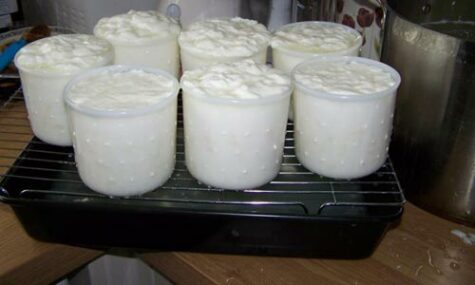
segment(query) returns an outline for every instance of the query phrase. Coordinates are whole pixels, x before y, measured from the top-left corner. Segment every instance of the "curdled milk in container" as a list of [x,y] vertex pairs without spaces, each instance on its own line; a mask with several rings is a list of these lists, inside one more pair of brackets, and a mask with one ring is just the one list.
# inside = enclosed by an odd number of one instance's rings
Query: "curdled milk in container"
[[273,63],[274,67],[290,73],[297,64],[310,57],[317,55],[341,55],[358,56],[362,41],[362,37],[359,32],[351,28],[341,24],[326,22],[311,21],[309,22],[301,22],[289,24],[281,27],[272,35],[271,45],[273,53]]
[[292,88],[289,77],[282,72],[250,60],[239,62],[213,65],[185,72],[181,80],[184,104],[184,119],[186,166],[192,175],[201,182],[211,186],[230,189],[246,189],[260,186],[272,180],[279,172],[282,158],[289,101]]
[[349,179],[361,177],[369,174],[380,168],[386,159],[391,134],[396,91],[400,83],[400,77],[394,69],[382,63],[368,59],[353,57],[319,57],[296,66],[292,75],[295,83],[294,100],[295,107],[294,130],[295,145],[297,158],[309,170],[328,177]]
[[179,70],[179,53],[177,39],[180,32],[180,27],[174,19],[153,11],[138,11],[132,10],[126,13],[100,19],[94,28],[94,33],[97,37],[105,39],[111,42],[114,47],[115,55],[114,63],[118,64],[137,65],[158,68],[162,69],[177,77]]
[[19,70],[21,80],[29,118],[33,132],[41,140],[48,143],[61,146],[68,146],[72,144],[66,117],[66,112],[63,100],[63,90],[68,81],[76,74],[86,69],[111,64],[113,59],[113,48],[108,42],[91,35],[79,34],[65,34],[45,38],[31,43],[20,50],[15,57],[15,64]]
[[[358,31],[344,25],[335,23],[327,22],[310,21],[308,22],[299,22],[286,25],[281,27],[273,34],[271,42],[273,66],[290,74],[293,69],[296,65],[313,56],[332,55],[339,55],[358,56],[362,42],[362,37]],[[292,100],[289,112],[289,119],[293,118]]]
[[153,190],[166,182],[173,172],[175,161],[176,116],[178,83],[171,75],[158,69],[121,66],[111,66],[85,72],[74,78],[66,87],[65,95],[71,127],[75,157],[80,177],[87,186],[96,191],[110,196],[123,196],[138,195]]
[[233,62],[245,59],[252,59],[259,63],[266,63],[267,49],[270,39],[270,34],[264,25],[258,23],[257,21],[236,17],[234,18],[206,19],[192,24],[180,34],[179,41],[182,65],[184,71],[194,69],[203,66],[220,63]]

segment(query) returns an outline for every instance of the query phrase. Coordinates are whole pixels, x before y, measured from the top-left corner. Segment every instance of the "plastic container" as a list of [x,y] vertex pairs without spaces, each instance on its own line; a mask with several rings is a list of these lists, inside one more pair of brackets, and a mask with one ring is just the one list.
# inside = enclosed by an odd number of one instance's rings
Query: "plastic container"
[[[220,84],[228,78],[233,78],[237,81],[244,80],[237,74],[231,74],[227,71],[227,77],[209,81],[201,88],[192,88],[186,85],[187,81],[195,79],[188,75],[194,75],[198,72],[192,71],[183,76],[181,82],[183,92],[186,164],[189,171],[198,180],[208,185],[221,188],[234,189],[246,189],[260,186],[272,180],[278,173],[281,165],[286,126],[288,106],[292,90],[290,81],[275,93],[253,98],[228,96],[219,96],[212,94],[213,89],[207,89],[207,85]],[[240,72],[244,73],[256,67],[250,61],[239,63],[215,66],[216,70],[222,70],[227,67],[234,68],[240,67]],[[261,80],[270,80],[266,77],[267,72],[285,78],[282,72],[274,70],[262,65],[266,68],[262,75],[250,74]],[[257,82],[252,82],[235,88],[250,89]],[[204,79],[218,76],[206,69]],[[232,81],[224,84],[233,85]]]
[[183,30],[178,39],[180,47],[180,54],[183,72],[201,67],[222,63],[227,63],[239,61],[247,59],[251,59],[260,64],[265,64],[267,59],[267,51],[270,38],[270,34],[264,26],[256,21],[237,17],[233,18],[225,18],[207,19],[190,25],[187,29]]
[[[350,46],[344,49],[326,50],[319,51],[315,49],[315,47],[309,46],[305,46],[304,43],[295,42],[290,46],[280,45],[276,46],[271,43],[273,64],[274,67],[290,74],[294,67],[302,61],[311,57],[320,55],[331,56],[335,56],[340,55],[345,56],[358,56],[363,40],[358,31],[349,27],[337,23],[313,21],[307,21],[305,22],[299,22],[281,26],[276,32],[288,29],[293,27],[297,27],[307,25],[312,25],[325,27],[342,29],[347,33],[354,36],[354,43]],[[309,49],[314,48],[314,50]]]
[[[114,16],[122,18],[122,22],[117,23],[115,29],[111,28],[113,24],[110,20],[106,20],[101,26],[110,26],[105,29],[108,33],[104,33],[104,30],[98,31],[98,26],[102,24],[99,22],[94,29],[94,34],[109,41],[114,46],[114,64],[121,65],[135,65],[163,69],[178,78],[180,63],[178,42],[177,39],[180,32],[180,28],[177,23],[168,23],[168,26],[164,25],[163,31],[154,31],[157,35],[149,35],[151,33],[145,25],[153,25],[149,23],[153,19],[157,19],[157,22],[164,21],[172,21],[161,15],[152,18],[148,13],[152,13],[154,11],[130,11],[127,13]],[[131,32],[126,33],[121,30],[121,24],[127,27],[123,29],[131,29]],[[136,18],[140,18],[142,12],[145,17],[142,24]],[[128,16],[131,12],[133,17]],[[141,37],[141,33],[146,34]],[[133,33],[134,29],[138,30]]]
[[[175,161],[176,116],[178,87],[178,83],[174,77],[167,73],[158,69],[123,66],[111,66],[88,71],[77,76],[66,86],[64,94],[70,120],[76,162],[81,179],[87,186],[96,191],[110,196],[123,196],[138,195],[154,189],[166,182],[173,172]],[[70,98],[71,90],[77,84],[87,82],[87,79],[106,73],[114,74],[131,72],[135,70],[139,70],[151,74],[164,76],[174,83],[171,92],[151,104],[135,106],[129,109],[103,110],[83,104],[79,105]],[[137,97],[141,96],[141,89],[129,91]]]
[[[66,34],[42,39],[33,43],[28,45],[18,52],[15,58],[15,64],[19,70],[29,118],[33,132],[40,139],[48,143],[61,146],[70,146],[72,143],[67,120],[65,106],[63,100],[63,90],[70,79],[75,75],[86,69],[90,68],[103,66],[111,64],[113,59],[113,51],[112,46],[103,40],[89,35],[82,35],[91,41],[94,40],[109,48],[106,50],[97,50],[96,60],[65,70],[56,67],[65,63],[58,61],[52,62],[49,67],[46,63],[33,68],[24,66],[19,60],[24,53],[31,49],[33,45],[40,45],[43,43],[49,43],[56,39],[63,39],[64,42],[81,35]],[[64,52],[68,58],[67,62],[74,66],[74,60],[81,60],[84,55],[75,55],[73,50],[59,50],[60,52]],[[48,53],[35,56],[47,58],[52,56]],[[83,44],[82,48],[87,48],[87,44]],[[81,48],[78,44],[76,48]]]
[[[335,56],[339,55],[346,56],[358,56],[363,41],[359,32],[351,28],[337,23],[313,21],[309,21],[305,22],[301,22],[289,24],[281,27],[276,32],[295,27],[306,25],[312,25],[333,28],[338,28],[342,29],[350,35],[354,35],[355,39],[354,44],[347,48],[330,51],[310,51],[311,46],[304,46],[302,43],[296,42],[291,46],[287,46],[283,45],[275,46],[271,43],[272,49],[272,61],[274,67],[290,74],[291,72],[297,65],[305,60],[315,56]],[[289,119],[293,120],[293,101],[291,100],[289,115]]]
[[[391,135],[396,92],[401,80],[399,74],[392,68],[382,63],[372,60],[356,57],[318,57],[297,66],[291,74],[296,87],[294,92],[295,114],[295,132],[296,156],[305,167],[314,172],[325,176],[340,179],[352,179],[365,176],[379,169],[386,159]],[[296,73],[309,67],[326,66],[341,62],[354,62],[370,66],[374,66],[389,74],[394,83],[391,87],[378,92],[373,92],[366,94],[345,95],[330,93],[309,87],[301,82],[296,77]]]

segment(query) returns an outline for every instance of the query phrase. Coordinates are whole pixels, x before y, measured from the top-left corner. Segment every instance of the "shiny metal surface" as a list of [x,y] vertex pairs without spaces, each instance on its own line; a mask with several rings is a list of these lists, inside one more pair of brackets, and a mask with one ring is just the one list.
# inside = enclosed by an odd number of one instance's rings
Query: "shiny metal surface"
[[244,18],[253,19],[265,25],[270,31],[274,31],[281,26],[289,23],[294,21],[294,13],[296,13],[296,0],[241,0],[240,12],[240,16]]
[[[397,69],[403,79],[399,89],[392,141],[390,153],[403,189],[408,200],[431,212],[469,224],[475,225],[475,32],[475,1],[386,0],[386,17],[382,55],[382,60]],[[424,27],[441,30],[442,34]]]

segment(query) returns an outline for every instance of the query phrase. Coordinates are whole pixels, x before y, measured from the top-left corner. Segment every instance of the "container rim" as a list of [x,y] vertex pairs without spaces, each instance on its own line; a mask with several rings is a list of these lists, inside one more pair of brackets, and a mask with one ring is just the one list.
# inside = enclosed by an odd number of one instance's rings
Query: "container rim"
[[154,44],[158,41],[162,42],[164,41],[173,40],[177,40],[178,37],[181,31],[181,27],[178,32],[172,32],[172,31],[165,35],[162,34],[158,34],[151,37],[143,38],[132,40],[123,40],[115,38],[108,39],[103,37],[99,37],[95,32],[93,32],[94,36],[100,38],[109,42],[113,45],[123,46],[130,47],[135,47],[143,45]]
[[244,59],[252,57],[257,54],[264,52],[266,52],[270,45],[270,40],[269,40],[264,44],[263,45],[258,47],[257,51],[251,53],[246,55],[230,55],[226,54],[219,56],[212,54],[211,52],[207,54],[204,53],[190,48],[190,45],[185,44],[185,45],[181,44],[179,39],[178,43],[180,50],[187,52],[195,57],[202,58],[202,59],[215,58],[224,58],[228,59],[229,58]]
[[[272,37],[269,46],[274,50],[296,56],[306,56],[312,54],[324,56],[341,55],[346,55],[351,52],[352,53],[362,48],[363,38],[360,33],[356,30],[352,28],[342,24],[332,22],[322,21],[303,21],[299,22],[287,24],[281,27],[272,33]],[[345,29],[350,33],[356,36],[355,40],[355,44],[348,48],[334,51],[326,52],[320,52],[318,53],[310,51],[297,51],[287,47],[285,45],[275,46],[272,43],[275,33],[289,27],[305,24],[312,23],[320,25],[329,26],[341,27]]]
[[94,55],[102,58],[94,65],[67,72],[63,71],[52,72],[46,71],[46,72],[41,69],[37,70],[37,69],[26,68],[18,64],[18,59],[22,52],[20,51],[24,48],[29,46],[27,45],[18,51],[15,56],[13,61],[15,65],[20,72],[27,73],[31,75],[49,78],[53,77],[58,78],[66,78],[79,73],[85,70],[93,69],[93,68],[105,66],[113,62],[114,54],[114,50],[112,44],[104,39],[98,38],[96,36],[87,34],[60,34],[38,40],[34,42],[44,41],[54,37],[62,36],[75,35],[85,35],[93,37],[100,40],[107,44],[108,49],[103,52],[96,55]]
[[220,97],[208,96],[201,92],[194,92],[190,89],[181,85],[183,92],[183,97],[192,97],[212,104],[231,105],[263,105],[279,101],[287,97],[291,98],[290,97],[293,91],[293,86],[294,85],[290,84],[289,88],[278,94],[274,95],[257,98],[246,99],[238,98],[232,98]]
[[[302,89],[311,96],[334,100],[353,102],[372,100],[388,96],[395,96],[401,82],[401,78],[398,72],[391,66],[375,60],[353,56],[314,56],[308,61],[306,61],[299,64],[292,70],[291,75],[292,81],[298,89]],[[337,61],[353,61],[364,64],[378,67],[389,73],[395,82],[394,85],[384,90],[367,94],[349,95],[333,94],[309,87],[297,81],[295,77],[297,71],[300,69],[311,65],[320,64],[331,62],[335,62]]]
[[[209,96],[204,92],[198,92],[189,88],[184,85],[184,81],[186,81],[186,76],[182,76],[180,81],[180,85],[183,91],[183,96],[186,97],[190,96],[198,99],[204,101],[214,104],[231,105],[260,105],[280,101],[286,97],[290,97],[292,93],[294,88],[291,79],[288,88],[277,94],[270,95],[257,98],[235,98],[225,97]],[[277,72],[286,77],[290,76],[284,73],[284,72],[274,68],[271,69],[277,70]],[[205,66],[200,69],[205,69],[210,66]]]
[[[221,56],[217,56],[211,51],[206,52],[190,49],[191,45],[182,43],[182,33],[178,36],[178,43],[180,50],[182,49],[196,57],[203,58],[203,59],[220,57],[225,58],[240,58],[245,59],[253,56],[267,50],[270,45],[272,33],[266,28],[268,38],[267,38],[266,42],[261,45],[257,45],[257,51],[251,53],[247,55],[231,55],[225,54]],[[259,22],[251,19],[246,19],[238,16],[236,17],[214,17],[206,19],[199,20],[198,22],[202,22],[210,20],[230,20],[234,18],[239,18],[256,22],[259,25],[265,26]],[[183,28],[181,32],[187,32],[188,28],[184,29]]]
[[[140,116],[165,107],[170,102],[178,96],[179,86],[177,79],[169,73],[163,70],[155,68],[131,65],[112,65],[108,66],[91,69],[86,70],[74,76],[67,84],[63,92],[63,97],[66,104],[73,109],[82,113],[93,116],[98,117],[118,118],[125,117]],[[83,80],[97,75],[98,74],[109,71],[116,73],[126,72],[132,70],[140,70],[145,72],[164,76],[172,81],[173,85],[170,93],[164,96],[157,103],[129,110],[111,111],[97,109],[78,105],[69,98],[70,90],[74,85]]]

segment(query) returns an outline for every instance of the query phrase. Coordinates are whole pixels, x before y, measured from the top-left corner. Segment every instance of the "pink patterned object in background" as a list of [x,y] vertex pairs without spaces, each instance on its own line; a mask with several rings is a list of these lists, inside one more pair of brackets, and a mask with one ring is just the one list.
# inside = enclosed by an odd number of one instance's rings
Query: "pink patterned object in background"
[[381,48],[381,29],[383,18],[383,10],[375,0],[337,0],[336,11],[337,9],[336,21],[338,22],[356,29],[363,35],[363,45],[361,51],[361,56],[374,59],[379,60]]

